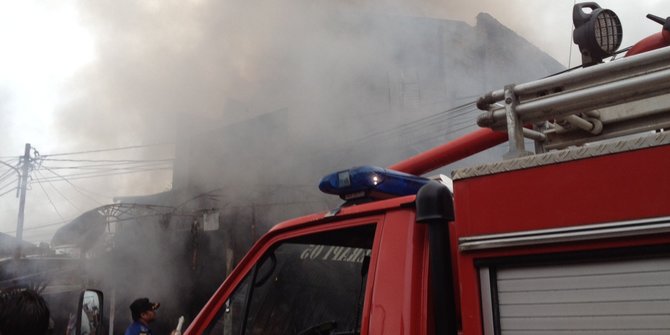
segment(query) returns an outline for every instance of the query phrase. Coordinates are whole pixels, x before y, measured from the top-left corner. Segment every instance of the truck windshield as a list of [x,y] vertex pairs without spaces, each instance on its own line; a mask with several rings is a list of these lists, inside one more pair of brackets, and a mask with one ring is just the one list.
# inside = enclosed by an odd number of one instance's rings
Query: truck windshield
[[285,334],[298,335],[321,334],[359,334],[365,285],[375,226],[367,225],[358,227],[310,235],[285,241],[273,247],[247,276],[230,297],[206,333],[211,334]]

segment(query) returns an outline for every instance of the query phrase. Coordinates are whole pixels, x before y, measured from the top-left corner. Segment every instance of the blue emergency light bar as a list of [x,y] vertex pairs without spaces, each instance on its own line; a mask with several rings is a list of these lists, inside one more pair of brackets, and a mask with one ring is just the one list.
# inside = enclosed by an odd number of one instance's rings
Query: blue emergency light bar
[[329,194],[334,194],[345,200],[350,200],[364,198],[368,198],[376,200],[400,196],[416,194],[421,187],[430,181],[428,179],[396,171],[373,166],[361,166],[333,173],[324,177],[319,184],[319,189],[323,192]]

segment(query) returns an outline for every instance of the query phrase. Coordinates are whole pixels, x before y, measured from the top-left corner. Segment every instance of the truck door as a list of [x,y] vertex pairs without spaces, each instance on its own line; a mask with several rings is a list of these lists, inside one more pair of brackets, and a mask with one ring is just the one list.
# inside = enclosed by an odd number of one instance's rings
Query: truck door
[[534,259],[532,264],[524,264],[521,259],[502,262],[491,262],[480,267],[480,275],[484,325],[484,334],[670,334],[670,256],[666,255],[650,254],[650,248],[639,250],[626,248],[616,252],[609,250],[605,257],[590,259],[595,251],[575,254],[572,259],[561,259],[556,256]]
[[372,219],[355,220],[307,229],[278,236],[264,248],[261,255],[239,283],[227,297],[205,329],[204,334],[302,334],[360,334],[363,314],[367,282],[367,275],[378,223],[383,217],[377,217]]

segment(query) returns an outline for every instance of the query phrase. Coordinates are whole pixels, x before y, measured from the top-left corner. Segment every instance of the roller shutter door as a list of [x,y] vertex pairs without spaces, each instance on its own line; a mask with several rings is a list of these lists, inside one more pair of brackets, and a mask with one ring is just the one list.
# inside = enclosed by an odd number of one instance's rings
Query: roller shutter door
[[491,296],[495,298],[488,304],[494,309],[490,319],[494,321],[493,333],[506,335],[515,334],[575,334],[579,335],[592,334],[670,334],[670,258],[654,258],[622,261],[560,265],[534,267],[500,268],[490,271]]

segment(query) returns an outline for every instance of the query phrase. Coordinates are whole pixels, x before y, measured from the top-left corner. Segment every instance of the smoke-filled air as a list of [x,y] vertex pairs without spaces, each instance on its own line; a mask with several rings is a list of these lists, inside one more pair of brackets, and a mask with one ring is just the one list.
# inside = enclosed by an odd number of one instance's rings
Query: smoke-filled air
[[[105,331],[121,334],[130,321],[129,303],[142,296],[161,303],[154,333],[168,333],[183,314],[187,325],[252,244],[265,232],[281,220],[336,208],[342,200],[318,192],[318,179],[331,172],[367,164],[383,167],[476,129],[477,110],[473,103],[480,95],[504,85],[543,77],[567,68],[567,61],[550,56],[533,41],[542,22],[527,21],[510,28],[496,17],[497,12],[511,22],[516,10],[541,10],[536,4],[504,8],[498,1],[469,2],[337,0],[244,1],[240,0],[82,1],[52,6],[54,11],[65,8],[90,37],[92,53],[86,62],[61,80],[47,116],[32,121],[44,125],[27,138],[16,128],[29,122],[12,115],[18,105],[7,80],[0,83],[0,121],[11,136],[2,146],[0,185],[0,210],[3,236],[8,242],[1,242],[0,289],[25,285],[38,288],[52,308],[58,334],[64,333],[83,287],[103,290]],[[15,259],[17,172],[22,173],[23,144],[29,142],[34,144],[26,202],[23,259]],[[562,16],[560,50],[569,48],[571,3],[543,16]],[[480,155],[437,172],[447,174],[454,168],[499,158],[505,147],[492,154]],[[53,53],[58,55],[69,46],[54,43]]]

